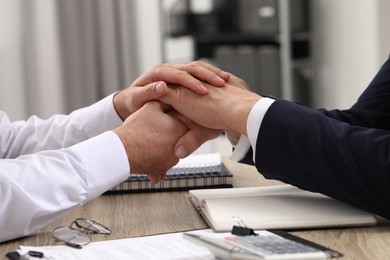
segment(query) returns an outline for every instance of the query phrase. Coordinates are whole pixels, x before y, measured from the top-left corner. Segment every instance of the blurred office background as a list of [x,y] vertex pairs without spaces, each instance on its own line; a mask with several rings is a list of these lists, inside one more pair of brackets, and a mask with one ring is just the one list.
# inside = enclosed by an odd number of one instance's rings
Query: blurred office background
[[[263,46],[261,53],[268,53],[276,50],[279,58],[267,61],[266,67],[274,61],[274,66],[286,66],[279,73],[279,82],[273,83],[284,87],[271,94],[307,104],[312,107],[339,108],[349,108],[370,81],[390,51],[390,35],[386,26],[390,21],[390,0],[245,0],[241,1],[203,0],[0,0],[0,108],[9,114],[12,120],[24,119],[33,114],[46,118],[54,113],[68,113],[77,108],[88,105],[105,96],[131,83],[137,76],[150,69],[154,64],[164,62],[184,62],[202,58],[214,63],[227,65],[223,58],[232,45],[231,38],[224,45],[219,38],[218,48],[213,47],[211,55],[197,45],[204,40],[201,32],[192,30],[211,30],[208,35],[219,35],[217,30],[222,28],[211,15],[218,7],[222,14],[219,18],[228,23],[234,20],[222,15],[228,5],[236,2],[236,12],[242,12],[231,27],[233,35],[246,30],[244,40],[240,38],[240,44],[232,44],[236,52],[258,51],[255,45]],[[203,17],[203,26],[189,28],[184,26],[182,14],[194,17]],[[287,36],[282,33],[280,25],[287,23]],[[272,35],[274,41],[257,35]],[[260,23],[273,20],[277,23],[265,25]],[[280,44],[287,41],[297,41],[292,44]],[[253,69],[242,64],[241,69]],[[269,89],[254,89],[266,93]],[[287,4],[289,10],[280,9]],[[290,16],[288,20],[284,19],[286,14]],[[291,72],[297,68],[299,73]],[[303,80],[297,80],[297,75]]]
[[105,96],[125,86],[138,75],[137,65],[137,55],[133,52],[138,52],[136,30],[137,23],[134,9],[135,1],[119,0],[0,0],[0,109],[6,111],[12,119],[22,119],[32,114],[36,114],[45,118],[55,113],[67,113],[77,108],[88,105]]

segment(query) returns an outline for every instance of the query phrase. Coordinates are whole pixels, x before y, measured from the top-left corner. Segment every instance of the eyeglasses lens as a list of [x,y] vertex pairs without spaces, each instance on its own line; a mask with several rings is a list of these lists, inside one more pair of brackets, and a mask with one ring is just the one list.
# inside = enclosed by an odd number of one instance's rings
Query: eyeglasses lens
[[88,235],[77,230],[72,229],[67,227],[59,227],[53,231],[53,237],[60,241],[69,242],[76,245],[84,245],[88,244],[91,240],[89,236]]

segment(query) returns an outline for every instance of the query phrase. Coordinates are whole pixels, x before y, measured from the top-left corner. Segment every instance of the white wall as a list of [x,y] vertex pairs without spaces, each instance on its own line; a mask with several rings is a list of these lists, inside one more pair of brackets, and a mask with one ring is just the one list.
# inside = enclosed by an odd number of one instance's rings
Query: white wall
[[390,11],[390,1],[386,0],[381,0],[379,1],[378,2],[377,8],[378,22],[379,20],[378,25],[377,31],[378,29],[379,47],[379,52],[380,60],[384,61],[389,55],[390,51],[390,35],[389,31],[388,26],[390,22],[389,9]]
[[381,10],[390,10],[388,0],[345,0],[341,1],[331,0],[317,0],[312,2],[313,6],[314,28],[315,34],[313,39],[315,43],[314,50],[316,73],[317,75],[314,86],[314,97],[316,106],[330,108],[347,108],[351,106],[375,74],[382,63],[387,57],[389,50],[389,42],[388,38],[390,35],[386,27],[389,22],[388,14]]

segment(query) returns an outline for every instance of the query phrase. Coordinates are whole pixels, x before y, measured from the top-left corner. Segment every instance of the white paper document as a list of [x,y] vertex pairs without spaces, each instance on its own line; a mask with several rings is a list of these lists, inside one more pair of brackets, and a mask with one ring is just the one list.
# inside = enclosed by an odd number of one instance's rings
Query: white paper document
[[[50,246],[40,247],[20,246],[20,250],[18,251],[21,255],[25,254],[29,251],[38,251],[44,253],[45,259],[66,260],[125,260],[137,260],[141,259],[146,260],[183,260],[187,259],[196,260],[206,260],[215,259],[213,254],[205,247],[196,244],[183,238],[183,233],[171,233],[168,234],[140,237],[96,242],[93,242],[81,249],[75,249],[68,246]],[[201,232],[205,232],[203,229]]]
[[[190,231],[132,238],[93,242],[79,250],[65,245],[37,247],[25,246],[20,246],[18,252],[22,255],[26,255],[28,251],[37,251],[44,254],[44,259],[69,260],[140,260],[211,260],[216,259],[215,254],[223,259],[238,259],[242,260],[267,259],[271,260],[280,259],[288,260],[317,259],[326,259],[330,252],[339,254],[340,257],[342,254],[327,248],[317,249],[312,248],[303,254],[301,246],[306,244],[300,240],[299,245],[294,245],[300,247],[299,252],[291,253],[292,245],[291,235],[283,232],[277,233],[264,230],[259,230],[255,231],[258,236],[249,236],[247,241],[258,238],[256,243],[266,243],[269,249],[270,243],[274,243],[276,249],[282,241],[289,243],[288,250],[284,253],[271,251],[261,248],[254,250],[249,241],[246,249],[236,242],[243,240],[237,237],[233,240],[234,236],[229,232],[223,233],[216,233],[209,229]],[[285,234],[290,237],[286,241]],[[25,258],[24,259],[35,259],[37,258]]]

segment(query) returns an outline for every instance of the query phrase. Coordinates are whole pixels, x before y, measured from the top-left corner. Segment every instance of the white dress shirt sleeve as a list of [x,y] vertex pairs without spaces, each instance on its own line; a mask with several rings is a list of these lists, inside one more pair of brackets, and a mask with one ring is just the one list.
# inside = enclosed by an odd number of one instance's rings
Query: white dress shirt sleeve
[[235,161],[238,161],[244,158],[250,147],[252,147],[253,151],[253,160],[255,163],[256,146],[258,134],[264,117],[269,108],[275,100],[270,98],[265,98],[263,97],[254,105],[250,112],[248,116],[247,123],[247,132],[248,136],[242,135],[241,136],[235,148],[233,153],[230,158]]
[[113,94],[90,106],[76,110],[69,115],[55,115],[45,120],[39,118],[34,115],[25,121],[10,122],[6,114],[0,111],[0,158],[15,158],[24,154],[29,154],[44,150],[63,148],[80,142],[108,130],[111,130],[121,125],[122,121],[116,113],[113,103]]
[[[46,121],[36,118],[14,123],[10,123],[4,113],[0,114],[0,144],[3,159],[0,160],[0,228],[0,242],[31,234],[45,227],[61,217],[71,209],[95,198],[110,188],[123,181],[129,176],[130,168],[125,150],[122,143],[117,135],[109,130],[119,126],[122,122],[116,113],[112,103],[112,96],[111,96],[89,107],[78,110],[68,116],[59,115],[51,118]],[[19,144],[23,148],[18,148]],[[7,152],[8,148],[12,152]]]

